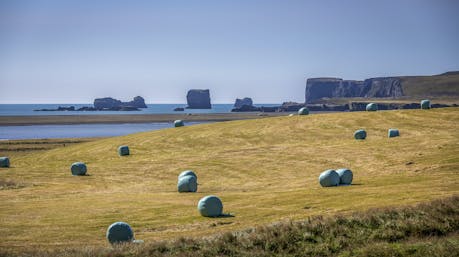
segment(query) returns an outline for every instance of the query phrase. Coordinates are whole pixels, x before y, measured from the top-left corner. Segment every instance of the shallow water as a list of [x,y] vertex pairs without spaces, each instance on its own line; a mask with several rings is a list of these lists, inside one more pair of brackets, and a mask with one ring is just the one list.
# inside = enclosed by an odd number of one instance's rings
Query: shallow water
[[[175,127],[171,121],[170,123],[138,123],[116,124],[90,124],[68,125],[42,125],[20,126],[0,126],[0,140],[27,139],[61,138],[101,137],[120,136],[139,132],[169,128]],[[204,123],[205,122],[186,122],[186,126]]]
[[[173,111],[177,107],[185,108],[187,104],[147,104],[148,108],[142,109],[139,111],[33,111],[36,109],[56,109],[60,106],[73,106],[77,109],[84,106],[94,106],[91,104],[0,104],[0,116],[13,116],[46,115],[90,115],[113,114],[129,115],[138,114],[151,114],[194,113],[229,113],[233,107],[233,104],[212,104],[212,109],[185,109],[185,111]],[[268,107],[273,106],[280,106],[280,104],[256,104],[256,106],[264,106]]]

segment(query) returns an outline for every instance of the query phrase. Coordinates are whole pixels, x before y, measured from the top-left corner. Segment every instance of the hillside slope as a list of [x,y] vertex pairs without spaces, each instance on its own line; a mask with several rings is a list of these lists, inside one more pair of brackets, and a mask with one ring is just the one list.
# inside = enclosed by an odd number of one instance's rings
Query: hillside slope
[[[443,108],[445,109],[342,113],[260,119],[207,124],[147,132],[95,141],[14,158],[10,169],[1,169],[0,177],[19,181],[28,186],[18,189],[0,190],[1,247],[20,250],[24,247],[56,248],[61,247],[106,245],[105,230],[112,222],[121,220],[131,224],[137,238],[148,241],[186,236],[206,236],[225,231],[232,231],[288,219],[296,220],[315,215],[324,215],[362,210],[374,207],[412,204],[459,193],[458,181],[459,177],[459,108]],[[354,171],[354,184],[346,187],[320,188],[317,177],[324,169],[347,167]],[[195,206],[200,198],[210,194],[219,196],[224,204],[224,212],[231,213],[234,217],[213,219],[199,216]],[[197,193],[181,194],[176,192],[177,174],[186,169],[193,169],[198,175],[199,188]],[[72,177],[68,168],[75,161],[87,162],[90,176]],[[355,141],[352,136],[355,129],[365,128],[369,134],[365,141]],[[118,157],[116,150],[122,143],[130,146],[132,155],[127,157]],[[387,138],[387,128],[399,128],[401,135],[397,138]]]
[[402,84],[401,82],[405,96],[416,98],[417,97],[444,97],[449,98],[454,97],[459,98],[459,72],[449,72],[441,74],[432,76],[410,76],[400,77]]

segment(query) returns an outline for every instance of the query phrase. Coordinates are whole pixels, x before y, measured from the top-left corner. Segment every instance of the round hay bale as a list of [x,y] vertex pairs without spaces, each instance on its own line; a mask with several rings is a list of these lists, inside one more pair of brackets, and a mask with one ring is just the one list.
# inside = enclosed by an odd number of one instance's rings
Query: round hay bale
[[194,171],[190,170],[186,170],[186,171],[181,172],[178,177],[178,179],[179,181],[182,177],[187,176],[192,176],[196,178],[197,181],[197,176]]
[[201,199],[198,203],[198,210],[202,216],[207,217],[217,217],[222,215],[223,207],[223,205],[221,201],[218,197],[211,195],[212,196],[207,196]]
[[10,166],[10,162],[8,157],[0,157],[0,167],[9,168]]
[[389,138],[393,137],[397,137],[400,136],[399,130],[397,129],[392,129],[392,128],[388,130],[388,136]]
[[87,171],[87,167],[86,167],[85,163],[81,162],[76,162],[71,165],[71,171],[72,175],[77,176],[81,176],[85,175]]
[[175,120],[174,122],[174,126],[177,127],[181,127],[185,125],[183,121],[181,120]]
[[309,109],[306,107],[302,107],[302,108],[298,110],[298,115],[308,115],[309,113]]
[[118,150],[118,154],[121,156],[126,156],[130,154],[129,147],[125,145],[121,146],[119,146]]
[[333,170],[329,169],[331,170],[327,170],[321,173],[319,177],[319,182],[322,187],[328,187],[337,186],[340,182],[340,178],[338,174],[335,170]]
[[106,233],[106,237],[108,241],[112,244],[120,243],[125,242],[132,242],[134,238],[133,232],[129,224],[128,224],[124,222],[115,222],[109,226]]
[[294,114],[290,114],[287,116],[291,117],[295,115]]
[[365,130],[361,129],[360,130],[356,130],[354,133],[354,138],[357,140],[363,140],[365,139],[367,135]]
[[431,105],[430,100],[425,99],[421,101],[421,109],[430,109],[431,107]]
[[196,192],[197,190],[197,178],[191,175],[187,175],[189,176],[184,176],[179,179],[178,182],[177,186],[178,192]]
[[340,180],[340,184],[346,185],[350,185],[352,182],[353,178],[353,174],[351,170],[346,168],[340,168],[342,169],[337,169],[336,172],[339,176]]
[[378,109],[377,104],[373,103],[370,103],[366,105],[366,111],[377,111]]

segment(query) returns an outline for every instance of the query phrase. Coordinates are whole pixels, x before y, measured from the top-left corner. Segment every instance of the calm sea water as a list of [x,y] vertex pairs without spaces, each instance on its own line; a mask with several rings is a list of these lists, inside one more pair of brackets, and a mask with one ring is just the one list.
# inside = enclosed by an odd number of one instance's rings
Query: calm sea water
[[[0,126],[0,140],[27,139],[58,138],[98,137],[118,136],[123,135],[151,130],[155,130],[173,127],[173,123],[131,123],[127,124],[87,124],[65,125],[41,125],[19,126]],[[0,104],[0,116],[17,116],[40,115],[95,115],[108,114],[125,115],[148,114],[194,113],[229,113],[233,107],[233,104],[213,104],[211,109],[187,109],[183,112],[174,112],[173,109],[177,107],[186,107],[186,104],[147,104],[148,108],[137,111],[33,111],[36,109],[55,109],[61,106],[74,106],[78,108],[85,106],[92,106],[92,104]],[[278,106],[278,104],[261,104],[258,106]],[[189,122],[185,125],[191,125],[203,122]]]
[[[145,131],[156,130],[174,127],[173,123],[163,123],[139,123],[117,124],[91,124],[69,125],[42,125],[20,126],[0,126],[0,140],[29,139],[60,138],[101,137],[119,136]],[[187,122],[186,125],[187,126],[203,123],[205,122]]]
[[[17,116],[40,115],[87,115],[114,114],[123,115],[130,114],[128,115],[139,114],[161,114],[184,113],[229,113],[233,107],[233,104],[213,104],[211,109],[186,109],[182,112],[178,112],[172,111],[178,107],[186,107],[186,104],[147,104],[148,108],[142,109],[139,111],[33,111],[36,109],[56,109],[60,106],[73,106],[77,109],[84,106],[92,106],[92,104],[0,104],[0,116]],[[280,106],[280,104],[258,104],[255,106],[264,106],[268,107],[275,106]]]

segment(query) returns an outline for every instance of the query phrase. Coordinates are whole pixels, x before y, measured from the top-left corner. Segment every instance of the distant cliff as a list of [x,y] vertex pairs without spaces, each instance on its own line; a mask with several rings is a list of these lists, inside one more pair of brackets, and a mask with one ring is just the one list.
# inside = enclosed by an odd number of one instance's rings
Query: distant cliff
[[210,93],[208,89],[202,90],[204,89],[192,89],[188,91],[187,96],[187,104],[188,104],[187,108],[192,109],[211,109]]
[[340,78],[313,78],[307,79],[306,85],[305,100],[306,103],[311,103],[315,100],[323,98],[359,97],[375,98],[376,97],[400,97],[404,95],[401,80],[395,77],[383,77],[381,78],[372,78],[362,81],[348,80],[344,80]]

